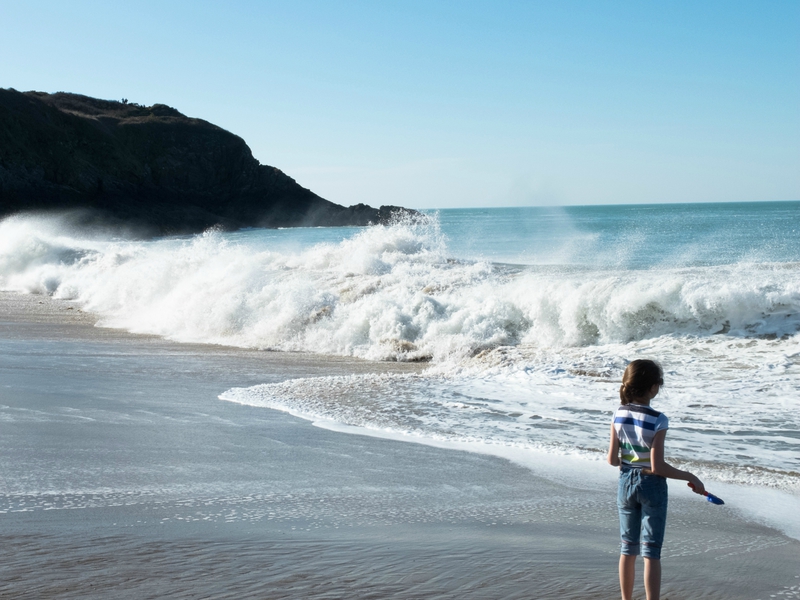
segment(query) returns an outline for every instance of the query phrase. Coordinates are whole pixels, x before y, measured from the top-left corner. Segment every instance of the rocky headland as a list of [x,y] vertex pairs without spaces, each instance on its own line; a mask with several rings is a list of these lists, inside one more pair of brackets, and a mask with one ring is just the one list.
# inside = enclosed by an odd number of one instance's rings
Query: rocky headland
[[385,223],[398,212],[415,213],[392,205],[375,208],[362,204],[345,207],[323,199],[275,167],[259,164],[242,138],[204,120],[188,117],[163,103],[147,107],[123,101],[102,100],[69,93],[18,92],[12,89],[0,89],[0,217],[23,211],[78,211],[84,218],[136,227],[154,234],[199,232],[215,225],[223,228],[363,225]]

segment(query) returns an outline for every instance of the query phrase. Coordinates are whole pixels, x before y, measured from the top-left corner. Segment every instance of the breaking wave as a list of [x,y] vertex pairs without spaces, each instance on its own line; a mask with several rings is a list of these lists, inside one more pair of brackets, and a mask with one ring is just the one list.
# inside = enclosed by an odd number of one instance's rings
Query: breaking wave
[[349,355],[376,360],[445,360],[470,356],[498,346],[577,347],[643,340],[665,335],[763,337],[791,336],[800,330],[800,263],[755,263],[642,270],[587,269],[573,266],[517,266],[450,259],[446,241],[435,219],[358,230],[351,238],[294,249],[270,249],[254,230],[247,235],[211,231],[190,238],[137,241],[101,239],[64,233],[59,221],[41,217],[12,217],[0,222],[0,288],[73,300],[100,317],[100,325],[159,335],[180,341]]

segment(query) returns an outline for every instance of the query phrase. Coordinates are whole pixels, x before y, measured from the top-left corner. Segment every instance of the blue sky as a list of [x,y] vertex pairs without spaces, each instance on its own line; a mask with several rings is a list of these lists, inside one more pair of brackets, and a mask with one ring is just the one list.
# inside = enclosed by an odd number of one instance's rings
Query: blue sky
[[325,198],[347,205],[359,202],[424,207],[544,205],[771,200],[800,200],[800,1],[785,2],[303,2],[47,2],[0,2],[0,86],[21,90],[68,91],[144,104],[163,103],[217,124],[244,138],[260,162],[278,167]]

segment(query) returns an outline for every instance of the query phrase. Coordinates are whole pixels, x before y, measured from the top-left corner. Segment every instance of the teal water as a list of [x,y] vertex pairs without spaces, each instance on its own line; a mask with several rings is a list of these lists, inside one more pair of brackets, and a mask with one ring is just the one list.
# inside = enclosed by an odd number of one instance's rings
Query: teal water
[[496,208],[474,209],[451,209],[436,211],[443,233],[448,237],[448,249],[455,257],[521,264],[553,264],[603,268],[648,268],[656,266],[693,266],[731,264],[739,262],[800,262],[800,202],[753,202],[740,203]]
[[[446,241],[447,252],[453,259],[482,260],[520,265],[556,265],[586,268],[605,268],[640,269],[660,266],[677,267],[733,264],[739,262],[800,262],[800,201],[773,202],[590,206],[485,208],[426,210],[422,212],[435,218]],[[259,248],[292,252],[303,250],[320,243],[336,244],[355,235],[361,228],[343,227],[339,228],[299,228],[274,230],[254,229],[229,234],[231,240],[242,241]]]

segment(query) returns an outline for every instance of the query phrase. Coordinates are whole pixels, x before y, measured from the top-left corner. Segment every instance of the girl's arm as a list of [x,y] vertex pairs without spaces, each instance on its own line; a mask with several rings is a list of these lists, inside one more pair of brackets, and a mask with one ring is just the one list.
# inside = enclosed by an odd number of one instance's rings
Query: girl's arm
[[613,423],[611,425],[611,434],[609,448],[607,458],[608,463],[613,466],[620,466],[619,449],[619,443]]
[[703,495],[705,490],[704,485],[695,475],[687,471],[680,470],[668,464],[664,459],[664,442],[667,429],[656,432],[652,445],[650,455],[651,469],[654,474],[664,477],[669,478],[688,481],[692,486],[693,492]]

